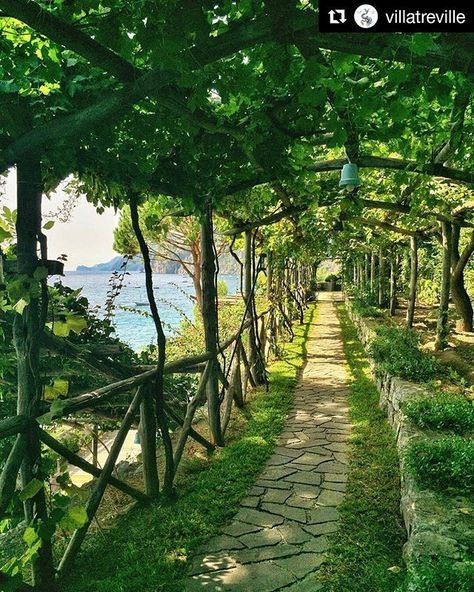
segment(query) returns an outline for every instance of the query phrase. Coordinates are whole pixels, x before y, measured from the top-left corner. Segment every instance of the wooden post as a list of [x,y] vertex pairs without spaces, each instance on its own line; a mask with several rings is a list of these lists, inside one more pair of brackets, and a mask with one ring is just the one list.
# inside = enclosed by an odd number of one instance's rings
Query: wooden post
[[97,423],[93,423],[92,434],[92,463],[94,467],[98,467],[98,445],[99,441],[98,436],[98,427]]
[[370,291],[372,295],[375,295],[375,289],[376,267],[376,256],[375,251],[372,250],[370,254]]
[[[197,432],[191,427],[189,430],[189,436],[206,449],[209,454],[215,451],[216,449],[215,445],[213,444]],[[182,426],[184,420],[172,407],[165,403],[165,408],[170,418],[172,418],[178,425]]]
[[140,422],[139,426],[140,440],[142,455],[143,475],[146,494],[155,499],[159,494],[159,477],[158,473],[156,449],[157,445],[157,428],[155,410],[155,406],[153,400],[153,393],[149,385],[143,386],[144,394],[140,406]]
[[384,253],[382,248],[380,248],[379,253],[379,277],[378,304],[381,308],[385,306],[385,260]]
[[254,260],[253,237],[252,231],[248,230],[245,233],[245,252],[244,275],[244,292],[247,311],[247,317],[251,322],[248,334],[248,359],[252,376],[254,381],[257,385],[265,383],[265,378],[262,371],[262,362],[257,343],[257,338],[255,325],[254,288],[254,277],[255,273],[254,266]]
[[443,255],[442,266],[442,278],[441,283],[439,305],[437,325],[437,335],[435,345],[436,350],[441,350],[447,347],[449,331],[449,304],[450,290],[451,272],[452,250],[452,236],[451,223],[447,221],[441,221]]
[[244,401],[240,363],[240,342],[237,346],[236,353],[232,369],[229,387],[227,390],[224,402],[224,410],[222,422],[224,432],[226,431],[231,417],[232,404],[235,402],[236,406],[240,408],[244,408]]
[[87,519],[84,525],[75,531],[61,560],[58,570],[58,576],[61,577],[66,573],[75,559],[79,551],[87,532],[101,502],[104,493],[129,430],[134,420],[142,399],[143,393],[141,386],[137,391],[128,409],[121,426],[111,447],[110,452],[86,506]]
[[163,491],[166,495],[170,495],[172,491],[174,473],[173,460],[173,450],[165,407],[164,377],[166,357],[166,339],[154,292],[153,279],[153,274],[149,249],[141,229],[138,210],[138,195],[132,194],[130,198],[130,207],[132,226],[140,248],[144,263],[146,292],[157,335],[158,357],[153,387],[154,387],[156,418],[161,434],[165,455],[165,469]]
[[242,385],[241,366],[241,348],[240,343],[236,350],[235,363],[232,375],[231,384],[231,391],[232,397],[238,407],[241,408],[244,406],[244,402]]
[[397,305],[397,284],[398,262],[398,256],[396,253],[392,253],[390,260],[390,315],[395,317]]
[[412,328],[413,325],[416,303],[418,272],[418,239],[414,236],[410,236],[410,274],[409,293],[407,310],[406,323],[408,328]]
[[[14,320],[13,334],[18,366],[17,375],[18,388],[17,403],[17,414],[33,418],[37,415],[42,392],[39,370],[40,339],[43,329],[40,322],[40,302],[32,289],[25,296],[28,302],[22,313],[16,312]],[[17,263],[19,275],[27,276],[34,285],[33,275],[39,263],[37,255],[38,239],[41,229],[42,176],[40,160],[32,157],[17,165],[17,218],[16,222],[17,244]],[[20,437],[26,439],[25,454],[21,469],[21,479],[23,488],[34,478],[42,479],[40,472],[41,448],[37,423],[33,423],[28,432]],[[41,591],[50,591],[54,585],[54,572],[51,541],[49,537],[42,539],[42,545],[32,563],[33,584]],[[34,497],[23,502],[26,522],[36,524],[47,520],[47,509],[44,487]]]
[[451,289],[451,295],[457,312],[460,317],[456,324],[457,331],[474,332],[474,325],[473,321],[474,315],[473,307],[470,296],[465,287],[464,271],[474,251],[474,230],[470,230],[470,239],[460,254],[459,246],[461,235],[461,226],[457,223],[453,223],[452,228],[452,239],[453,247],[452,256]]
[[268,335],[269,347],[271,351],[275,351],[277,340],[277,327],[276,314],[275,292],[274,269],[274,255],[270,250],[267,254],[267,296],[270,308],[268,327]]
[[0,480],[0,516],[2,516],[6,510],[15,492],[17,480],[17,477],[25,456],[27,440],[24,434],[19,434],[8,456],[4,466],[2,469]]
[[212,366],[212,361],[209,361],[206,366],[201,376],[199,384],[196,393],[187,406],[185,417],[183,421],[178,441],[175,448],[174,463],[175,472],[177,471],[191,428],[193,419],[197,409],[205,397],[207,384]]
[[216,274],[216,266],[213,237],[212,206],[209,204],[203,213],[201,219],[201,237],[202,271],[203,317],[204,332],[206,349],[211,355],[209,375],[206,388],[207,394],[209,423],[212,442],[218,446],[224,446],[224,441],[221,424],[218,373],[218,346],[217,342],[218,328],[218,298],[215,278]]
[[267,343],[267,325],[265,321],[265,316],[262,316],[260,320],[259,340],[260,344],[261,355],[264,361],[268,360],[267,359],[267,350],[268,352]]
[[367,290],[369,285],[369,279],[370,261],[370,257],[369,253],[366,253],[364,259],[364,290]]

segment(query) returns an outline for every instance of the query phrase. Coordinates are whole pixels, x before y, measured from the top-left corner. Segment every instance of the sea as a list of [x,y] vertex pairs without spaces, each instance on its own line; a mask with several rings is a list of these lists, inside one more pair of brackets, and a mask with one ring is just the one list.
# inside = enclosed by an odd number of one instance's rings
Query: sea
[[[149,313],[145,284],[145,273],[131,272],[124,277],[124,284],[119,294],[115,300],[115,310],[113,318],[113,324],[117,336],[137,351],[152,343],[156,343],[156,335],[153,320],[145,313]],[[192,280],[185,275],[173,274],[153,274],[155,294],[166,334],[171,335],[175,332],[182,319],[187,318],[194,320],[194,313],[195,305],[191,297],[194,293]],[[100,317],[104,317],[106,313],[104,307],[110,287],[109,281],[111,276],[111,272],[65,272],[64,276],[59,279],[63,284],[73,289],[81,288],[81,294],[88,299],[91,309],[95,309]],[[227,285],[229,295],[236,294],[240,289],[240,280],[238,276],[220,274],[219,279],[224,281]],[[58,282],[58,277],[54,277],[53,281]]]

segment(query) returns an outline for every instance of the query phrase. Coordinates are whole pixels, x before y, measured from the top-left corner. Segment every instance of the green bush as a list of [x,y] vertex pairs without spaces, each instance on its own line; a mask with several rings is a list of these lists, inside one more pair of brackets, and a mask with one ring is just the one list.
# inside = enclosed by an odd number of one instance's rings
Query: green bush
[[358,288],[350,287],[346,291],[352,299],[352,309],[357,316],[365,318],[375,318],[384,316],[384,312],[379,308],[376,295],[368,290],[362,290]]
[[400,327],[382,327],[377,328],[377,334],[370,346],[371,355],[376,363],[390,374],[406,379],[420,382],[432,379],[440,372],[441,366],[433,356],[420,350],[418,346],[418,338],[415,331]]
[[414,399],[402,404],[402,409],[409,419],[421,428],[449,430],[458,433],[464,433],[474,429],[474,402],[468,400],[465,396],[446,392],[441,392],[429,397]]
[[467,491],[474,489],[474,440],[455,435],[436,440],[418,439],[412,441],[407,447],[405,454],[406,467],[420,485],[444,490],[447,487],[455,487]]
[[225,280],[221,279],[220,278],[217,282],[217,289],[218,297],[224,297],[228,295],[229,289],[228,291],[228,286]]
[[407,582],[406,587],[403,588],[403,592],[472,592],[474,589],[474,562],[470,561],[460,562],[454,562],[446,559],[442,560],[431,560],[425,559],[412,567],[408,573]]
[[360,317],[367,318],[379,318],[385,316],[382,310],[373,305],[367,304],[362,300],[358,298],[355,298],[352,303],[352,307],[355,314]]
[[419,278],[418,283],[418,297],[420,301],[426,304],[430,305],[434,305],[438,302],[439,296],[439,282],[432,279],[424,278]]

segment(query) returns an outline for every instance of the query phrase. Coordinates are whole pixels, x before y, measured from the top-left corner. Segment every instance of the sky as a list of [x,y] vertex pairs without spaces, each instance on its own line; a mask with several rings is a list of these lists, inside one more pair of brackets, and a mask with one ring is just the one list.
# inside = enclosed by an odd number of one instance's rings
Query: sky
[[[113,242],[113,230],[118,221],[118,216],[112,208],[107,208],[103,214],[99,215],[93,205],[89,204],[84,196],[80,196],[77,204],[73,211],[70,221],[63,223],[57,220],[51,230],[45,231],[48,238],[48,259],[55,259],[61,254],[67,254],[66,270],[75,270],[78,265],[91,265],[107,261],[117,255],[112,248]],[[11,209],[16,209],[16,173],[13,169],[7,176],[5,185],[0,190],[0,208],[6,205]],[[61,187],[50,198],[44,197],[43,202],[43,222],[56,217],[49,218],[48,214],[56,212],[58,208],[68,196]]]

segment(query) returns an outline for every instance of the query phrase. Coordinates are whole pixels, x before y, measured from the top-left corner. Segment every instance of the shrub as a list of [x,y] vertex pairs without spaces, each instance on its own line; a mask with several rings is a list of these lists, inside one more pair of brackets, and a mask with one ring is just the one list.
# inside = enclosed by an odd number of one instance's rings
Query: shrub
[[449,430],[458,433],[463,433],[474,429],[474,402],[468,400],[465,396],[446,392],[441,392],[427,398],[417,398],[402,404],[402,409],[407,416],[417,425],[422,428]]
[[441,371],[441,366],[433,356],[420,350],[418,346],[418,338],[415,331],[400,327],[378,327],[376,336],[370,346],[371,355],[379,366],[391,374],[405,379],[417,381],[425,381],[433,378]]
[[471,592],[474,588],[474,562],[471,561],[459,562],[450,561],[446,559],[438,560],[424,559],[413,566],[408,573],[407,584],[403,591],[410,592]]
[[384,312],[379,308],[376,295],[368,290],[363,290],[356,288],[352,288],[351,290],[347,290],[348,294],[352,297],[352,307],[354,311],[358,316],[375,318],[384,316]]
[[218,297],[223,297],[227,296],[229,291],[228,286],[225,280],[221,279],[220,278],[217,282],[217,289]]
[[325,281],[326,282],[339,282],[340,280],[340,276],[336,274],[330,274],[326,276]]
[[383,310],[377,308],[376,306],[364,303],[361,299],[357,298],[352,301],[352,307],[356,315],[360,317],[367,318],[377,318],[384,316]]
[[435,488],[444,489],[449,486],[458,488],[466,491],[474,489],[474,440],[456,436],[452,436],[435,440],[420,439],[414,440],[407,446],[405,453],[406,467],[420,485]]
[[420,301],[426,304],[430,305],[434,305],[438,302],[439,296],[439,282],[432,279],[420,278],[418,282],[418,297]]

